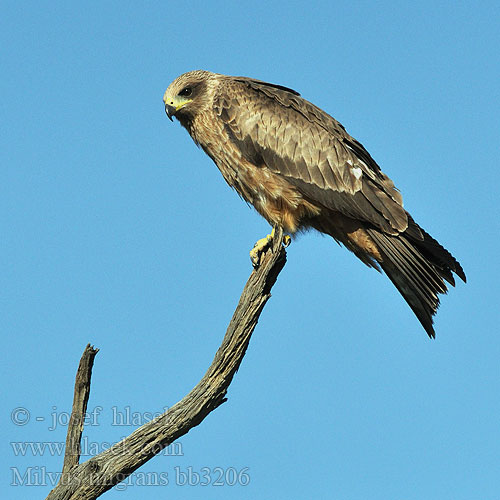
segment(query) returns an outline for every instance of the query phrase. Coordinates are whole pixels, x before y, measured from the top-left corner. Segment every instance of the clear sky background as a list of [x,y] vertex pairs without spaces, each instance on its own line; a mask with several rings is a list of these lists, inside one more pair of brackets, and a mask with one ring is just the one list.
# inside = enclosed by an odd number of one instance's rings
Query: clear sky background
[[[491,500],[500,498],[499,191],[499,2],[487,2],[276,2],[169,1],[39,2],[2,1],[0,24],[0,186],[2,378],[2,479],[9,499],[43,498],[50,490],[50,474],[62,470],[62,455],[45,448],[41,456],[11,443],[63,443],[76,369],[87,342],[101,349],[95,360],[89,409],[97,415],[84,433],[90,455],[135,430],[136,424],[118,419],[127,412],[144,418],[174,404],[198,382],[213,359],[251,268],[248,252],[254,242],[268,232],[268,225],[228,188],[212,161],[195,147],[185,130],[166,118],[161,97],[170,81],[192,68],[249,76],[292,87],[337,118],[368,150],[403,193],[405,206],[417,221],[460,260],[469,279],[444,297],[436,322],[437,339],[432,342],[388,279],[367,267],[329,238],[310,233],[291,243],[288,258],[224,404],[181,440],[178,448],[152,460],[139,471],[160,478],[168,474],[168,486],[138,486],[139,476],[124,491],[110,490],[103,499],[283,498]],[[182,473],[210,471],[210,486],[182,485]],[[250,477],[249,485],[230,485],[242,470]]]

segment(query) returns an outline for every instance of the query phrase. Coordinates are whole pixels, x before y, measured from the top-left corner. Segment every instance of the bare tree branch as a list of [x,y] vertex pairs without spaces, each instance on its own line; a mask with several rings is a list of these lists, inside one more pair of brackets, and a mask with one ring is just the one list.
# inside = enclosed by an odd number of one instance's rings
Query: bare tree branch
[[73,404],[71,416],[69,421],[66,441],[64,461],[62,473],[62,477],[66,476],[72,468],[78,465],[80,456],[81,438],[84,426],[84,417],[87,407],[90,391],[91,376],[94,359],[98,350],[88,344],[85,349],[80,361],[76,376],[75,383]]
[[[270,296],[270,291],[286,261],[286,253],[282,245],[283,233],[281,229],[277,228],[271,248],[262,257],[260,266],[253,271],[244,289],[225,336],[210,367],[200,382],[181,400],[160,416],[137,429],[129,436],[109,449],[83,463],[78,465],[80,435],[73,427],[84,424],[77,417],[72,415],[67,440],[70,450],[66,450],[63,472],[60,482],[48,495],[47,500],[93,500],[123,480],[167,446],[196,426],[212,411],[226,401],[226,393],[234,375],[241,363],[262,310]],[[77,375],[73,412],[80,412],[85,404],[76,385],[80,382]],[[81,365],[89,347],[88,345],[81,360]],[[88,389],[90,386],[90,368],[88,373]],[[67,458],[70,452],[73,458]]]

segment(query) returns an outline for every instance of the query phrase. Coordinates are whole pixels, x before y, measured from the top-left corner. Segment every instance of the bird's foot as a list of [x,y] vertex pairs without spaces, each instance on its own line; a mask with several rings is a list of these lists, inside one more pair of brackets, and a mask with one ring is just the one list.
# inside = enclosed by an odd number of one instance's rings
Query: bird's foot
[[[260,265],[260,259],[262,255],[271,245],[273,241],[275,234],[275,229],[273,226],[272,232],[265,237],[257,241],[253,247],[250,252],[250,257],[253,267],[256,268]],[[291,237],[288,235],[284,235],[282,242],[285,248],[288,247],[291,241]]]

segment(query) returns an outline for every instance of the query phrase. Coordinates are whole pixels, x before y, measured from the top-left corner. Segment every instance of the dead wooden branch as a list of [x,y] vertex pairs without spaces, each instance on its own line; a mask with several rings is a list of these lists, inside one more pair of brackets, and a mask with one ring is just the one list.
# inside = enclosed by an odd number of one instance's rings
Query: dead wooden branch
[[76,376],[75,383],[73,405],[67,433],[64,461],[62,473],[62,477],[66,476],[79,462],[80,454],[81,438],[84,426],[84,416],[86,412],[90,391],[91,376],[94,359],[98,350],[88,344],[85,349],[80,361]]
[[81,433],[83,429],[83,419],[90,389],[90,379],[92,364],[97,350],[87,346],[81,360],[76,379],[73,409],[68,431],[63,473],[57,486],[49,494],[46,500],[90,500],[95,499],[123,480],[167,446],[196,426],[212,411],[226,401],[226,393],[234,375],[241,363],[262,310],[270,296],[270,291],[286,261],[286,253],[282,245],[283,234],[281,229],[277,229],[272,246],[262,257],[260,266],[250,275],[223,340],[210,367],[200,382],[181,400],[160,416],[137,429],[125,439],[85,462],[79,465]]

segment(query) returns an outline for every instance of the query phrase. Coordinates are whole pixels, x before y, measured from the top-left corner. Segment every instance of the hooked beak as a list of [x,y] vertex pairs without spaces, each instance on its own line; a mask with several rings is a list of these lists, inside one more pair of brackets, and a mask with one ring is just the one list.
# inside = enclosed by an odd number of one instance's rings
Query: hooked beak
[[173,122],[172,115],[173,117],[177,109],[175,108],[177,107],[167,104],[165,104],[165,110],[168,117]]

